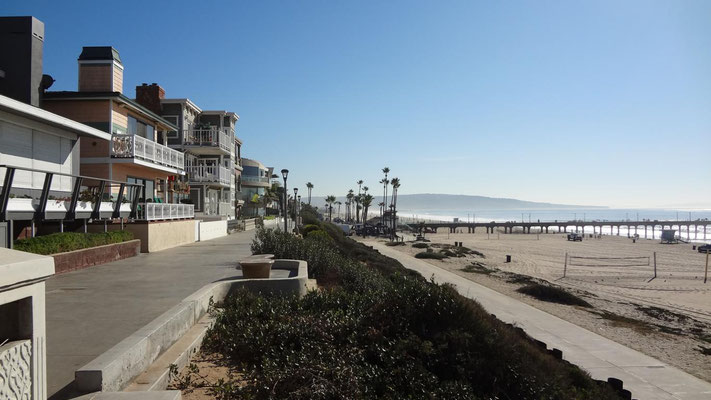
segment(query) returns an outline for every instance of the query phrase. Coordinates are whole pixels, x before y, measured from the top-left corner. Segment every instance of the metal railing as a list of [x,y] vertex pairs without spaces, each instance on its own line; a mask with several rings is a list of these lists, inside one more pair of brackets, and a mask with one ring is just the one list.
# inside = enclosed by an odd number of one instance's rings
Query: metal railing
[[140,136],[123,134],[112,134],[112,140],[111,153],[112,157],[121,158],[139,158],[153,163],[178,169],[183,171],[185,167],[184,153],[175,150],[156,142],[144,138]]
[[232,141],[227,133],[216,128],[211,129],[189,129],[183,131],[183,144],[190,146],[205,146],[218,147],[229,153],[231,152]]
[[[86,219],[135,218],[138,200],[140,195],[142,184],[117,181],[106,179],[61,173],[7,165],[0,165],[0,169],[5,169],[5,175],[0,193],[0,221],[15,220],[63,220]],[[43,186],[40,192],[39,198],[29,197],[12,198],[13,182],[17,170],[44,174]],[[73,178],[72,192],[52,190],[52,182],[55,176]],[[51,199],[50,192],[63,193],[59,198]],[[117,195],[113,197],[111,189],[112,184],[119,189]],[[40,189],[16,187],[20,191],[32,191]],[[92,181],[94,185],[84,185]]]
[[194,217],[194,204],[179,204],[157,203],[143,203],[141,206],[140,218],[147,221],[162,220],[185,219]]
[[190,166],[185,169],[188,175],[189,181],[194,182],[214,182],[229,186],[231,182],[231,178],[233,175],[229,169],[221,166]]

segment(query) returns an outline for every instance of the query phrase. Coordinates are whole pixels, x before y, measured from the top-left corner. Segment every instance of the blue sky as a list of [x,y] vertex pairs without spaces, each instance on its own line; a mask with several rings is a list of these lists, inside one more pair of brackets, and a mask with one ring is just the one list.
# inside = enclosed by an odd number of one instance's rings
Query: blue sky
[[124,92],[133,97],[136,84],[158,82],[170,97],[188,97],[204,109],[225,109],[239,113],[238,134],[244,141],[243,155],[291,172],[289,185],[314,182],[314,195],[343,194],[361,178],[372,188],[379,186],[380,169],[387,165],[402,182],[401,193],[455,193],[517,198],[526,200],[625,207],[711,207],[711,1],[385,1],[205,1],[122,1],[111,7],[101,1],[4,1],[0,15],[34,15],[46,23],[45,70],[57,80],[51,90],[76,90],[76,59],[84,45],[111,45],[118,48],[125,66]]

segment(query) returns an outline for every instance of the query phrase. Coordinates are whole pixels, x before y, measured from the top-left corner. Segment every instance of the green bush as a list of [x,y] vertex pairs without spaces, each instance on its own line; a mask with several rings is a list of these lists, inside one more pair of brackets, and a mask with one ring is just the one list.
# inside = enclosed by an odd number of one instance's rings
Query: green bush
[[414,248],[427,248],[430,246],[427,243],[419,242],[415,243],[413,243],[412,246]]
[[311,230],[306,236],[306,238],[311,239],[319,240],[323,240],[331,242],[332,240],[330,236],[325,231],[321,230]]
[[82,233],[66,232],[34,237],[35,238],[21,239],[15,242],[14,247],[16,250],[45,255],[60,253],[87,248],[123,242],[134,239],[133,233],[126,231],[112,231],[105,233]]
[[441,260],[448,257],[446,255],[442,253],[429,252],[425,251],[427,252],[420,252],[415,255],[416,258],[423,259],[432,259]]
[[301,231],[304,236],[307,236],[310,232],[318,230],[321,230],[321,226],[318,224],[305,224],[301,230]]
[[585,307],[592,307],[589,303],[582,299],[560,288],[536,283],[531,283],[516,290],[519,292],[531,296],[539,300],[568,305],[575,305]]
[[229,367],[237,368],[244,374],[239,381],[224,381],[215,390],[224,398],[276,399],[401,398],[424,399],[618,399],[608,387],[598,385],[577,367],[548,355],[524,335],[493,317],[477,303],[461,296],[450,286],[427,282],[417,274],[411,274],[398,263],[361,244],[344,237],[324,224],[324,230],[332,235],[332,241],[298,239],[292,235],[270,230],[259,230],[251,246],[254,253],[273,253],[278,258],[293,258],[307,260],[310,272],[326,290],[309,292],[305,297],[261,296],[241,290],[226,298],[221,308],[215,311],[216,321],[205,337],[205,351],[222,354]]

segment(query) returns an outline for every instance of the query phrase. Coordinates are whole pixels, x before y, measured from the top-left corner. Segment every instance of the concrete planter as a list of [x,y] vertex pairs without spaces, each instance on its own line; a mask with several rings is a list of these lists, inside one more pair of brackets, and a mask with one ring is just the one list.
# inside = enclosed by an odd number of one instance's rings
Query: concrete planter
[[274,260],[260,255],[256,255],[241,261],[240,264],[242,271],[243,278],[248,279],[266,279],[270,278],[271,270]]
[[21,198],[12,198],[8,200],[7,211],[7,220],[28,220],[33,219],[39,202],[35,199]]

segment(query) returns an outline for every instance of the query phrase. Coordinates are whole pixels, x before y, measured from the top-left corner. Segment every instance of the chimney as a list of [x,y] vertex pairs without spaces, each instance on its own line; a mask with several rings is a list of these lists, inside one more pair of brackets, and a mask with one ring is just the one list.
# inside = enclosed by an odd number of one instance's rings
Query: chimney
[[122,93],[123,83],[123,72],[124,68],[119,56],[119,52],[111,46],[102,46],[98,47],[84,47],[78,59],[79,69],[78,92],[117,92]]
[[161,100],[165,98],[165,93],[164,89],[154,82],[150,85],[144,83],[140,86],[136,86],[136,102],[145,107],[156,114],[161,115],[162,109],[161,104]]
[[42,79],[43,57],[44,23],[33,17],[27,16],[25,17],[0,17],[0,94],[35,106],[39,106]]

